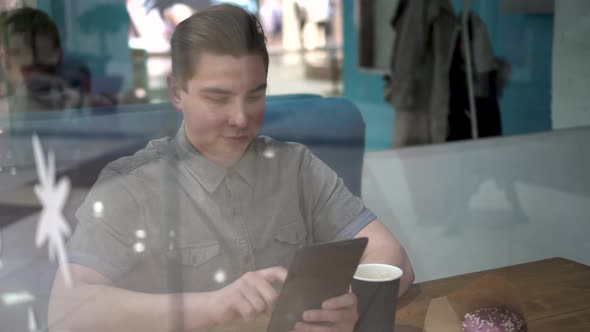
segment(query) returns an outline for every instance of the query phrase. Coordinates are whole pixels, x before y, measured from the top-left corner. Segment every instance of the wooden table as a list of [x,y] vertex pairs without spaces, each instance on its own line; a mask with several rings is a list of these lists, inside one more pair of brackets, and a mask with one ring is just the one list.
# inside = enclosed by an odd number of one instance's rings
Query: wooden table
[[[517,288],[522,298],[530,332],[590,332],[590,267],[576,262],[561,258],[549,259],[473,273],[420,283],[413,285],[398,303],[395,332],[422,332],[427,309],[432,299],[446,295],[466,285],[484,275],[490,274],[505,278]],[[211,330],[217,332],[264,332],[270,318],[266,315],[249,324],[238,324],[216,328]]]
[[431,299],[447,295],[486,274],[494,275],[505,278],[517,288],[523,300],[529,326],[529,331],[534,332],[576,331],[585,332],[590,331],[590,267],[586,265],[561,258],[554,258],[544,260],[436,280],[415,284],[410,289],[400,300],[398,304],[395,332],[415,332],[422,331],[426,312]]

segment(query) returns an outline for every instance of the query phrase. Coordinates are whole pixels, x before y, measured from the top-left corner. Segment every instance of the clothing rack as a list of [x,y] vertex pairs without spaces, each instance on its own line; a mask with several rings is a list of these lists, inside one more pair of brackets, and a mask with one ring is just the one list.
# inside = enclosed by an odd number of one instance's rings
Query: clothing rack
[[466,66],[466,76],[468,89],[469,105],[469,114],[471,122],[472,136],[473,140],[478,138],[477,115],[474,92],[473,71],[473,65],[471,55],[471,50],[469,30],[468,26],[469,14],[472,2],[472,0],[463,0],[463,7],[461,21],[462,37],[462,41]]

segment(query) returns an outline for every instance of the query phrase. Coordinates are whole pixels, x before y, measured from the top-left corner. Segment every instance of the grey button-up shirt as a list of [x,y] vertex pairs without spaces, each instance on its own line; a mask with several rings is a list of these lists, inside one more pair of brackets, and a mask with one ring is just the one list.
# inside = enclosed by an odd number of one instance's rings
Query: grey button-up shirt
[[221,288],[239,277],[245,272],[278,265],[287,267],[296,249],[301,245],[351,238],[377,217],[367,209],[359,198],[351,194],[337,174],[300,144],[279,142],[266,137],[259,137],[251,143],[241,160],[232,169],[226,169],[205,158],[187,140],[182,126],[176,137],[151,141],[148,146],[134,155],[117,160],[105,167],[98,180],[77,212],[78,225],[68,244],[70,261],[90,268],[108,277],[119,287],[146,292],[191,291],[208,291]]

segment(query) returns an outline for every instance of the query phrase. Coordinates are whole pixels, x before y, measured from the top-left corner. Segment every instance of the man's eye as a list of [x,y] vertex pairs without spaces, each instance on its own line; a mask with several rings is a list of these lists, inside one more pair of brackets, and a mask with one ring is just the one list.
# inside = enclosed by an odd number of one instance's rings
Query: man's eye
[[252,95],[254,96],[249,96],[247,97],[247,101],[252,102],[259,101],[262,97],[263,99],[264,95]]
[[212,102],[219,104],[221,104],[225,103],[230,99],[226,97],[208,97],[207,99]]

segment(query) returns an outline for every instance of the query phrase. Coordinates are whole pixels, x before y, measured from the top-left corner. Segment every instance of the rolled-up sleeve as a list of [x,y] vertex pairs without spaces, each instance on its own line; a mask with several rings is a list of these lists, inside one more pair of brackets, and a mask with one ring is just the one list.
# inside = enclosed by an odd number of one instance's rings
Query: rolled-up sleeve
[[313,232],[314,241],[321,242],[340,240],[352,238],[369,223],[376,219],[375,214],[364,205],[362,201],[348,190],[343,181],[331,168],[305,148],[301,168],[300,179],[303,192],[302,194],[305,205],[309,210]]

